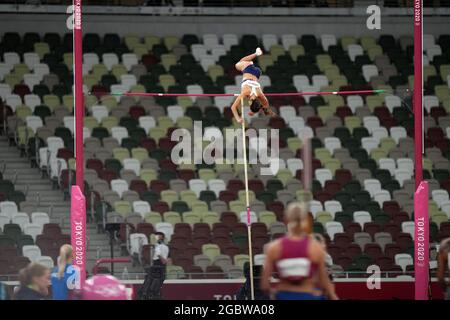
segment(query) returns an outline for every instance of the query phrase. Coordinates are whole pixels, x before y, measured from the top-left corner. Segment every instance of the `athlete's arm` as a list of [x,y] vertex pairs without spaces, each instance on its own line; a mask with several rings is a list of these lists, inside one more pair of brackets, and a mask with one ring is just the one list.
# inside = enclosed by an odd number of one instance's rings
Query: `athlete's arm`
[[445,279],[446,263],[447,258],[445,252],[442,250],[440,250],[438,257],[438,263],[437,276],[438,282],[441,286],[443,290],[446,290],[447,284],[446,280]]
[[238,123],[242,123],[244,121],[242,117],[240,116],[238,111],[238,107],[240,107],[241,103],[241,99],[245,98],[243,94],[240,94],[233,103],[231,107],[231,110],[233,114],[235,119]]
[[260,282],[260,287],[262,291],[266,292],[270,292],[271,286],[271,279],[273,271],[273,267],[276,256],[277,248],[277,242],[273,242],[275,243],[270,243],[267,248],[266,257],[264,264]]

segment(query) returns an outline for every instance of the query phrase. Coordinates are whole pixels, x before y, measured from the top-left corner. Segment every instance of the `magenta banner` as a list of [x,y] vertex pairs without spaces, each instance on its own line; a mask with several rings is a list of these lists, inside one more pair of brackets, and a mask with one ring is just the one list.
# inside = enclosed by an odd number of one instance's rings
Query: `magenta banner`
[[423,19],[423,5],[422,0],[414,0],[414,94],[413,98],[414,120],[415,157],[415,184],[416,190],[423,179],[422,161],[423,147],[423,25],[422,27]]
[[80,285],[82,287],[86,278],[86,215],[85,198],[83,194],[78,186],[72,186],[71,193],[71,212],[70,216],[71,220],[71,244],[73,248],[73,264],[79,273]]
[[428,200],[428,184],[426,181],[422,181],[416,191],[414,197],[414,211],[415,225],[414,244],[415,248],[414,252],[415,272],[415,300],[428,300],[429,270],[429,223]]
[[76,169],[76,182],[82,193],[84,190],[84,147],[83,143],[84,109],[83,76],[82,65],[83,61],[82,36],[82,0],[73,0],[74,16],[73,42],[74,46],[74,66],[73,70],[74,74],[74,81],[75,121],[75,147]]

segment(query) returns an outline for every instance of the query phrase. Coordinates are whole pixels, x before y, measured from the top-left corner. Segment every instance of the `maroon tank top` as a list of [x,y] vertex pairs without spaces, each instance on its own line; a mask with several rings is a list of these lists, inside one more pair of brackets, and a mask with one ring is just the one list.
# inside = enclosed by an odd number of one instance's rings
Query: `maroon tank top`
[[299,282],[307,278],[312,278],[317,272],[319,266],[311,261],[308,255],[308,248],[311,241],[309,237],[304,237],[303,239],[297,240],[290,239],[290,238],[286,236],[281,239],[281,255],[274,267],[278,273],[280,280],[286,280],[292,282]]

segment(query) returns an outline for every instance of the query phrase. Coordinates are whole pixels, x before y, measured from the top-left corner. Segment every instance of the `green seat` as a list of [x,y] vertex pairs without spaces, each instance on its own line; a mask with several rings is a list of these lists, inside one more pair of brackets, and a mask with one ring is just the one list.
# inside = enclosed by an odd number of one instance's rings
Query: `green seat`
[[174,265],[166,265],[166,279],[170,280],[181,279],[185,278],[186,277],[185,274],[183,267]]
[[158,223],[159,223],[163,221],[161,214],[157,212],[149,212],[144,215],[144,220],[146,223],[150,223],[154,226]]
[[271,211],[262,211],[257,215],[259,216],[258,221],[265,224],[268,229],[269,229],[272,224],[277,221],[276,214]]
[[221,254],[221,252],[219,246],[216,244],[205,244],[203,245],[202,246],[202,254],[206,255],[211,261],[214,261],[215,258]]
[[179,212],[171,211],[167,211],[169,212],[164,212],[163,216],[164,220],[164,222],[170,223],[174,226],[178,223],[182,223],[182,221],[181,216]]
[[192,226],[197,223],[199,223],[201,222],[201,218],[200,214],[197,213],[192,211],[187,212],[183,213],[182,218],[183,218],[183,222],[186,223],[190,224]]
[[120,214],[125,218],[132,212],[132,208],[131,204],[127,201],[117,201],[115,202],[114,203],[114,210]]

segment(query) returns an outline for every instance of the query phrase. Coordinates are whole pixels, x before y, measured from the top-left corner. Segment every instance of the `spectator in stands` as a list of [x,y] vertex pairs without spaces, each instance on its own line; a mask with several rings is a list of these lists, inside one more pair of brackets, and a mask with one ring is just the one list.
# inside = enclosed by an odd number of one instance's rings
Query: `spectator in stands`
[[[288,228],[288,235],[272,242],[268,245],[267,250],[263,273],[261,280],[261,288],[266,291],[271,291],[271,279],[273,271],[277,271],[280,279],[276,289],[276,300],[324,300],[326,297],[332,300],[338,299],[328,275],[325,264],[326,253],[322,245],[311,237],[309,233],[311,220],[309,219],[308,210],[302,205],[298,203],[291,203],[285,212],[285,218]],[[321,292],[317,293],[319,287]]]
[[241,102],[244,98],[249,100],[250,111],[248,115],[252,116],[261,112],[262,113],[269,116],[275,116],[275,114],[270,108],[268,100],[262,91],[261,86],[258,81],[262,73],[261,69],[255,66],[252,61],[263,54],[261,49],[257,47],[255,53],[242,58],[234,67],[243,74],[243,79],[241,83],[241,93],[236,99],[231,107],[231,109],[235,119],[238,123],[242,123],[245,120],[239,114],[238,110],[241,106]]
[[71,279],[75,272],[75,270],[72,265],[72,256],[73,250],[71,245],[66,244],[60,247],[60,253],[58,259],[58,265],[53,270],[51,277],[52,288],[53,300],[69,300],[69,296],[70,292],[73,288],[69,288],[69,283]]
[[44,300],[48,299],[48,288],[50,284],[50,271],[47,267],[37,263],[31,263],[26,267],[20,270],[19,275],[20,286],[14,297],[14,300]]
[[439,248],[438,263],[438,269],[437,273],[438,281],[444,291],[444,295],[446,300],[450,300],[450,287],[445,279],[446,272],[450,273],[449,254],[450,256],[450,238],[442,240]]
[[168,261],[169,252],[169,248],[165,243],[165,234],[162,232],[156,232],[155,234],[157,239],[157,243],[155,246],[153,260],[153,265],[156,266],[161,266],[163,271],[162,274],[162,279],[164,282],[165,276],[165,271],[166,265]]

